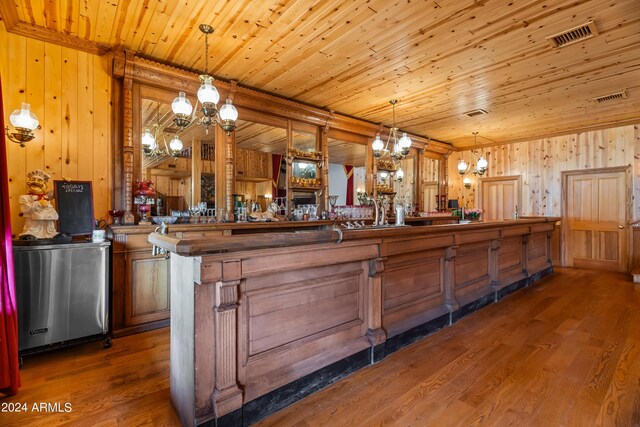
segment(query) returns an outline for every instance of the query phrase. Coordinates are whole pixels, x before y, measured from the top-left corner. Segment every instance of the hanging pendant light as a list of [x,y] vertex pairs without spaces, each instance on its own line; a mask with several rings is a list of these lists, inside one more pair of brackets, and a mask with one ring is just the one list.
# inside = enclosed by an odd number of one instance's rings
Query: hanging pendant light
[[235,130],[235,123],[238,117],[237,109],[233,105],[231,99],[227,99],[226,103],[218,112],[217,105],[220,98],[220,94],[214,84],[214,78],[208,74],[208,36],[214,32],[213,28],[209,25],[202,23],[199,27],[200,31],[205,34],[205,73],[200,75],[201,85],[197,92],[198,103],[202,105],[199,110],[203,116],[196,119],[194,110],[183,92],[180,92],[178,96],[172,103],[172,109],[175,115],[174,122],[181,130],[192,124],[195,118],[197,123],[203,125],[207,134],[210,126],[216,123],[229,134]]
[[[401,138],[398,135],[398,128],[396,127],[395,106],[397,104],[398,100],[389,101],[392,106],[393,119],[392,126],[389,130],[389,132],[386,143],[382,141],[378,133],[371,146],[374,157],[379,158],[388,156],[393,160],[394,164],[398,162],[409,154],[410,149],[412,142],[407,133],[403,133]],[[393,147],[390,149],[390,144]]]

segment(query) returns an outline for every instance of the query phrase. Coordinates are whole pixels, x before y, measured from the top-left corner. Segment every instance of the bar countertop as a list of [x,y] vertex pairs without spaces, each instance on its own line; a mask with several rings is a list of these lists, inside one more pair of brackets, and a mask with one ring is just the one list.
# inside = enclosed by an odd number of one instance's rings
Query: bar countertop
[[[187,224],[169,225],[169,235],[151,232],[148,239],[150,243],[168,251],[187,256],[224,252],[240,251],[261,248],[293,246],[306,244],[335,243],[352,240],[365,239],[398,238],[419,234],[424,235],[460,234],[462,232],[480,232],[499,229],[499,233],[508,235],[511,229],[528,228],[535,232],[536,225],[559,221],[557,217],[529,217],[520,219],[459,224],[400,226],[389,225],[383,226],[367,226],[362,228],[348,229],[340,227],[333,221],[303,221],[295,222],[207,224]],[[179,237],[172,234],[176,232],[192,230],[194,226],[203,226],[207,229],[264,229],[266,223],[270,229],[268,233],[262,233],[205,237]],[[284,228],[296,228],[291,231],[285,231]],[[308,230],[314,226],[319,229]],[[151,227],[146,227],[151,231]]]

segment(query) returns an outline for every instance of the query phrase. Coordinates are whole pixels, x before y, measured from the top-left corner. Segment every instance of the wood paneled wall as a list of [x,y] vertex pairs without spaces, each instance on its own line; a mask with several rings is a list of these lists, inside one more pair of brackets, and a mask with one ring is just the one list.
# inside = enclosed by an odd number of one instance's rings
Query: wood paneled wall
[[[488,170],[484,177],[492,177],[518,175],[522,175],[522,206],[519,212],[523,215],[561,216],[561,171],[633,165],[633,220],[640,219],[640,124],[587,132],[490,147],[480,150],[489,162]],[[462,156],[467,162],[474,162],[471,150],[453,153],[448,158],[449,177],[449,199],[459,198],[461,204],[469,208],[477,206],[478,179],[471,174],[472,184],[471,189],[465,189],[461,177],[457,172],[457,163]]]
[[112,143],[112,116],[111,99],[113,87],[109,73],[110,61],[108,56],[98,56],[21,36],[7,33],[3,24],[0,24],[0,75],[2,82],[5,123],[9,125],[8,118],[12,111],[19,108],[22,102],[28,102],[40,121],[40,127],[36,132],[36,138],[23,148],[12,142],[2,141],[8,148],[8,168],[12,231],[16,235],[22,230],[24,221],[19,215],[18,197],[26,192],[25,177],[27,172],[34,169],[43,169],[52,176],[51,181],[66,178],[74,180],[92,181],[95,218],[107,218],[112,202],[112,172],[113,168]]

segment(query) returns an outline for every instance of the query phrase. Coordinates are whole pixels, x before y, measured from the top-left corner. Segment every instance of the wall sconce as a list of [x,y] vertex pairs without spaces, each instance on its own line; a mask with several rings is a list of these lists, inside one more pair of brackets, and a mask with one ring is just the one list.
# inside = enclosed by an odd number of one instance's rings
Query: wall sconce
[[471,181],[469,177],[464,177],[463,181],[465,189],[470,189],[471,187]]
[[266,193],[264,196],[265,199],[268,200],[272,199],[272,194],[270,193]]
[[33,132],[38,126],[39,122],[37,118],[30,110],[30,104],[26,103],[22,103],[21,109],[13,111],[9,119],[15,130],[15,132],[11,133],[9,127],[5,127],[8,139],[18,144],[22,147],[24,147],[24,143],[28,142],[34,139],[35,136]]

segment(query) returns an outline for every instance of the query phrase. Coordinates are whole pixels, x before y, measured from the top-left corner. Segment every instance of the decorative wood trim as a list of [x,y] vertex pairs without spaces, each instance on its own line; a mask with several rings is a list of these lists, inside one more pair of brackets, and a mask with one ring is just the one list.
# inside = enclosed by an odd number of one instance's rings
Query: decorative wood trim
[[455,261],[457,249],[457,246],[450,246],[445,248],[444,265],[444,275],[443,280],[445,292],[445,304],[449,312],[453,312],[459,308],[459,305],[455,298]]
[[[347,116],[336,114],[330,111],[289,99],[239,85],[235,82],[228,82],[217,78],[215,84],[219,91],[224,92],[231,92],[235,86],[234,104],[238,107],[268,111],[270,115],[274,115],[319,126],[324,126],[330,121],[331,128],[343,130],[373,138],[379,130],[380,125]],[[163,64],[137,56],[133,58],[134,66],[133,79],[137,83],[166,89],[168,87],[189,92],[195,92],[199,85],[199,73],[194,72]],[[428,143],[427,150],[439,153],[444,153],[455,149],[449,144],[417,135],[409,134],[419,148]],[[114,66],[114,75],[118,76],[119,66]],[[222,100],[225,94],[221,93]],[[389,128],[383,127],[387,132]]]
[[19,17],[16,11],[16,5],[12,2],[0,2],[0,17],[4,23],[5,27],[8,32],[13,32],[14,29],[19,22]]
[[367,302],[367,329],[366,336],[369,343],[373,346],[383,343],[387,337],[386,333],[382,327],[383,296],[382,287],[382,273],[384,270],[384,262],[385,258],[380,258],[373,260],[363,261],[363,264],[368,266],[369,271],[368,284],[365,297]]
[[500,283],[499,272],[499,253],[498,251],[501,245],[501,240],[496,239],[490,242],[489,251],[489,274],[492,288],[497,291]]
[[104,55],[112,50],[110,46],[63,33],[43,27],[24,22],[19,22],[13,3],[3,3],[0,6],[0,14],[5,24],[7,31],[14,34],[50,43],[100,56]]
[[216,346],[215,347],[215,389],[212,396],[212,404],[216,417],[220,417],[242,406],[242,392],[238,385],[236,376],[237,370],[237,313],[240,279],[227,282],[217,282],[215,286],[215,302],[214,309]]
[[316,200],[316,203],[320,204],[319,209],[322,211],[327,210],[329,206],[329,151],[328,134],[330,129],[328,120],[326,125],[321,129],[320,136],[320,149],[322,153],[322,193],[323,195],[321,200]]

